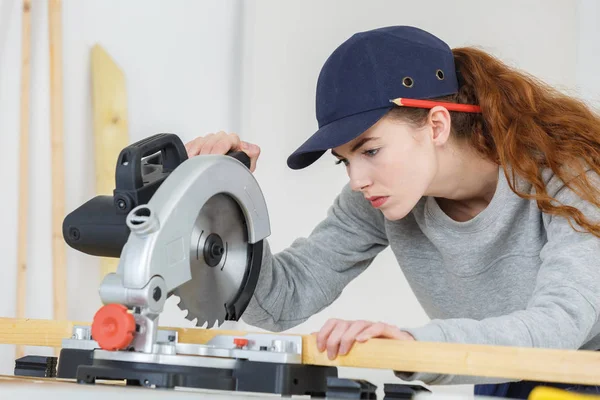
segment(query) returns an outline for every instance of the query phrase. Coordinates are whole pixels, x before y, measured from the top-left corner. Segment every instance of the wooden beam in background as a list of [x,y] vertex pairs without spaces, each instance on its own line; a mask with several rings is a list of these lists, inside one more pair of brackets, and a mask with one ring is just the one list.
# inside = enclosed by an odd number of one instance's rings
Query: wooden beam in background
[[[129,145],[126,84],[124,74],[103,47],[96,45],[92,48],[91,55],[92,92],[96,182],[97,195],[112,195],[115,187],[115,171],[117,159],[122,149]],[[100,258],[101,277],[103,277],[110,272],[115,272],[119,262],[119,258]]]
[[53,283],[53,301],[54,319],[61,320],[67,320],[67,281],[66,258],[66,245],[62,233],[62,223],[65,216],[65,183],[63,113],[62,23],[61,0],[49,0],[48,5],[49,34],[50,74],[50,102],[51,124],[51,156],[52,166],[51,170],[52,204],[52,249]]
[[[17,229],[18,233],[17,242],[17,268],[16,299],[16,318],[24,318],[26,313],[27,265],[27,252],[29,197],[29,156],[30,148],[29,144],[30,108],[30,81],[31,35],[31,0],[22,0],[22,7],[21,65],[20,115],[20,143],[18,215]],[[22,346],[16,346],[16,358],[24,356],[24,350]]]
[[[404,341],[385,339],[373,339],[367,342],[355,345],[347,355],[338,357],[334,360],[328,360],[326,353],[320,353],[317,349],[315,335],[303,335],[303,364],[365,368],[475,376],[481,376],[510,379],[594,385],[600,385],[600,351],[565,350],[500,346]],[[60,347],[62,338],[71,336],[73,325],[86,325],[90,323],[82,322],[39,320],[19,320],[7,318],[0,318],[0,344],[15,344]],[[214,329],[161,327],[161,329],[170,329],[178,332],[180,342],[204,344],[217,334],[240,336],[253,332],[218,330]]]

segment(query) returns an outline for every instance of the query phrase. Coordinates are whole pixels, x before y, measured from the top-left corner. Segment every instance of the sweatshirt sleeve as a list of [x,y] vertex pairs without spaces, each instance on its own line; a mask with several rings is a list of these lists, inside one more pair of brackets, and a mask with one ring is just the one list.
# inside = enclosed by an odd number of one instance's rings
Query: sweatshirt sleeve
[[[580,349],[586,342],[600,333],[598,321],[600,313],[600,239],[590,233],[583,233],[581,227],[575,224],[571,226],[566,218],[542,213],[548,240],[540,252],[541,265],[537,278],[534,291],[525,309],[501,316],[479,320],[459,319],[433,320],[424,326],[405,330],[421,341],[500,345],[526,347],[570,349]],[[587,217],[597,224],[600,220],[600,210],[592,204],[584,201],[564,184],[557,184],[556,178],[552,178],[547,187],[548,193],[557,199],[560,203],[578,208]],[[397,372],[397,376],[409,380],[419,380],[433,384],[453,384],[495,382],[491,379],[433,374],[413,374]],[[597,176],[589,177],[597,181]]]
[[329,305],[340,295],[345,286],[367,268],[372,262],[375,256],[388,245],[382,213],[372,207],[363,197],[361,193],[353,192],[347,184],[328,210],[326,218],[318,224],[308,237],[295,240],[290,247],[276,254],[272,254],[266,241],[259,280],[253,298],[241,318],[248,324],[272,331],[282,331],[293,327],[303,322]]

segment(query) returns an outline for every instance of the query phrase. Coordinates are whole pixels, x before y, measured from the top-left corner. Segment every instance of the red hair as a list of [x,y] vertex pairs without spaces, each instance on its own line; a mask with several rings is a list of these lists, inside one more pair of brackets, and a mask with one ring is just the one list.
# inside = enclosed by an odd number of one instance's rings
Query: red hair
[[[491,55],[478,49],[467,47],[453,49],[456,67],[461,81],[459,94],[436,99],[464,104],[479,104],[482,114],[451,112],[453,135],[468,141],[482,156],[509,168],[504,168],[511,189],[520,197],[535,200],[543,212],[567,218],[574,228],[573,221],[586,231],[600,238],[600,224],[589,220],[578,208],[561,204],[548,194],[542,174],[542,170],[549,169],[569,188],[584,200],[600,208],[600,188],[591,181],[585,171],[592,171],[600,177],[600,116],[592,111],[584,102],[568,96],[531,76],[510,67]],[[422,123],[426,120],[429,110],[399,107],[392,110],[392,115],[410,120],[415,123]],[[535,189],[534,193],[519,192],[516,187],[517,175],[529,182]]]

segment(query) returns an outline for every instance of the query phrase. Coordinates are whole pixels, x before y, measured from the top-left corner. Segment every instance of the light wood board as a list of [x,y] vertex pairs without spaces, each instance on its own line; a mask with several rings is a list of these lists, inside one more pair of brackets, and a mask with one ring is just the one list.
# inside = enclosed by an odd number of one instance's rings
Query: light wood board
[[49,39],[50,85],[51,155],[52,218],[52,248],[53,282],[53,300],[54,320],[67,320],[67,282],[66,245],[62,232],[62,223],[65,216],[65,185],[63,109],[62,26],[62,5],[60,0],[49,0],[48,5]]
[[[115,187],[115,169],[118,156],[122,149],[129,144],[127,109],[127,100],[125,76],[123,72],[103,47],[97,44],[91,50],[92,97],[96,179],[96,190],[98,195],[112,195]],[[100,259],[101,274],[102,277],[111,272],[115,272],[119,261],[118,258],[104,258]]]
[[[30,150],[29,139],[30,116],[29,112],[30,98],[30,85],[31,29],[31,0],[22,0],[22,26],[21,49],[21,80],[20,103],[20,131],[19,188],[17,236],[17,278],[16,318],[22,318],[26,317],[27,261],[27,244],[29,197],[29,154]],[[21,357],[24,353],[23,346],[16,346],[16,356]]]

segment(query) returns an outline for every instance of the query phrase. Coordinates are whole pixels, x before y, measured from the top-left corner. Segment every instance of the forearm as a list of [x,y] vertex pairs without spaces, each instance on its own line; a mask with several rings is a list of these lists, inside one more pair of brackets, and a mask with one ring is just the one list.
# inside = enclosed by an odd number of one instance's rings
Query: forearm
[[283,251],[273,254],[266,242],[259,281],[250,305],[243,316],[244,321],[255,326],[275,331],[286,330],[303,322],[311,316],[317,313],[337,299],[346,285],[366,269],[371,263],[376,255],[389,245],[383,227],[383,216],[367,204],[360,193],[352,192],[347,185],[327,212],[327,217],[315,227],[308,238],[299,238]]
[[248,324],[272,331],[280,331],[289,329],[301,323],[324,307],[329,303],[309,269],[301,266],[300,261],[284,252],[276,256],[271,253],[269,244],[265,241],[264,257],[259,280],[253,297],[242,318]]
[[287,249],[276,254],[271,253],[267,243],[259,280],[251,302],[243,317],[244,321],[254,326],[273,331],[286,330],[300,324],[329,305],[339,296],[346,285],[368,267],[372,261],[372,257],[378,252],[380,246],[374,247],[367,253],[371,257],[348,260],[340,256],[332,257],[330,249],[325,249],[318,245],[308,243],[308,239],[298,239]]

